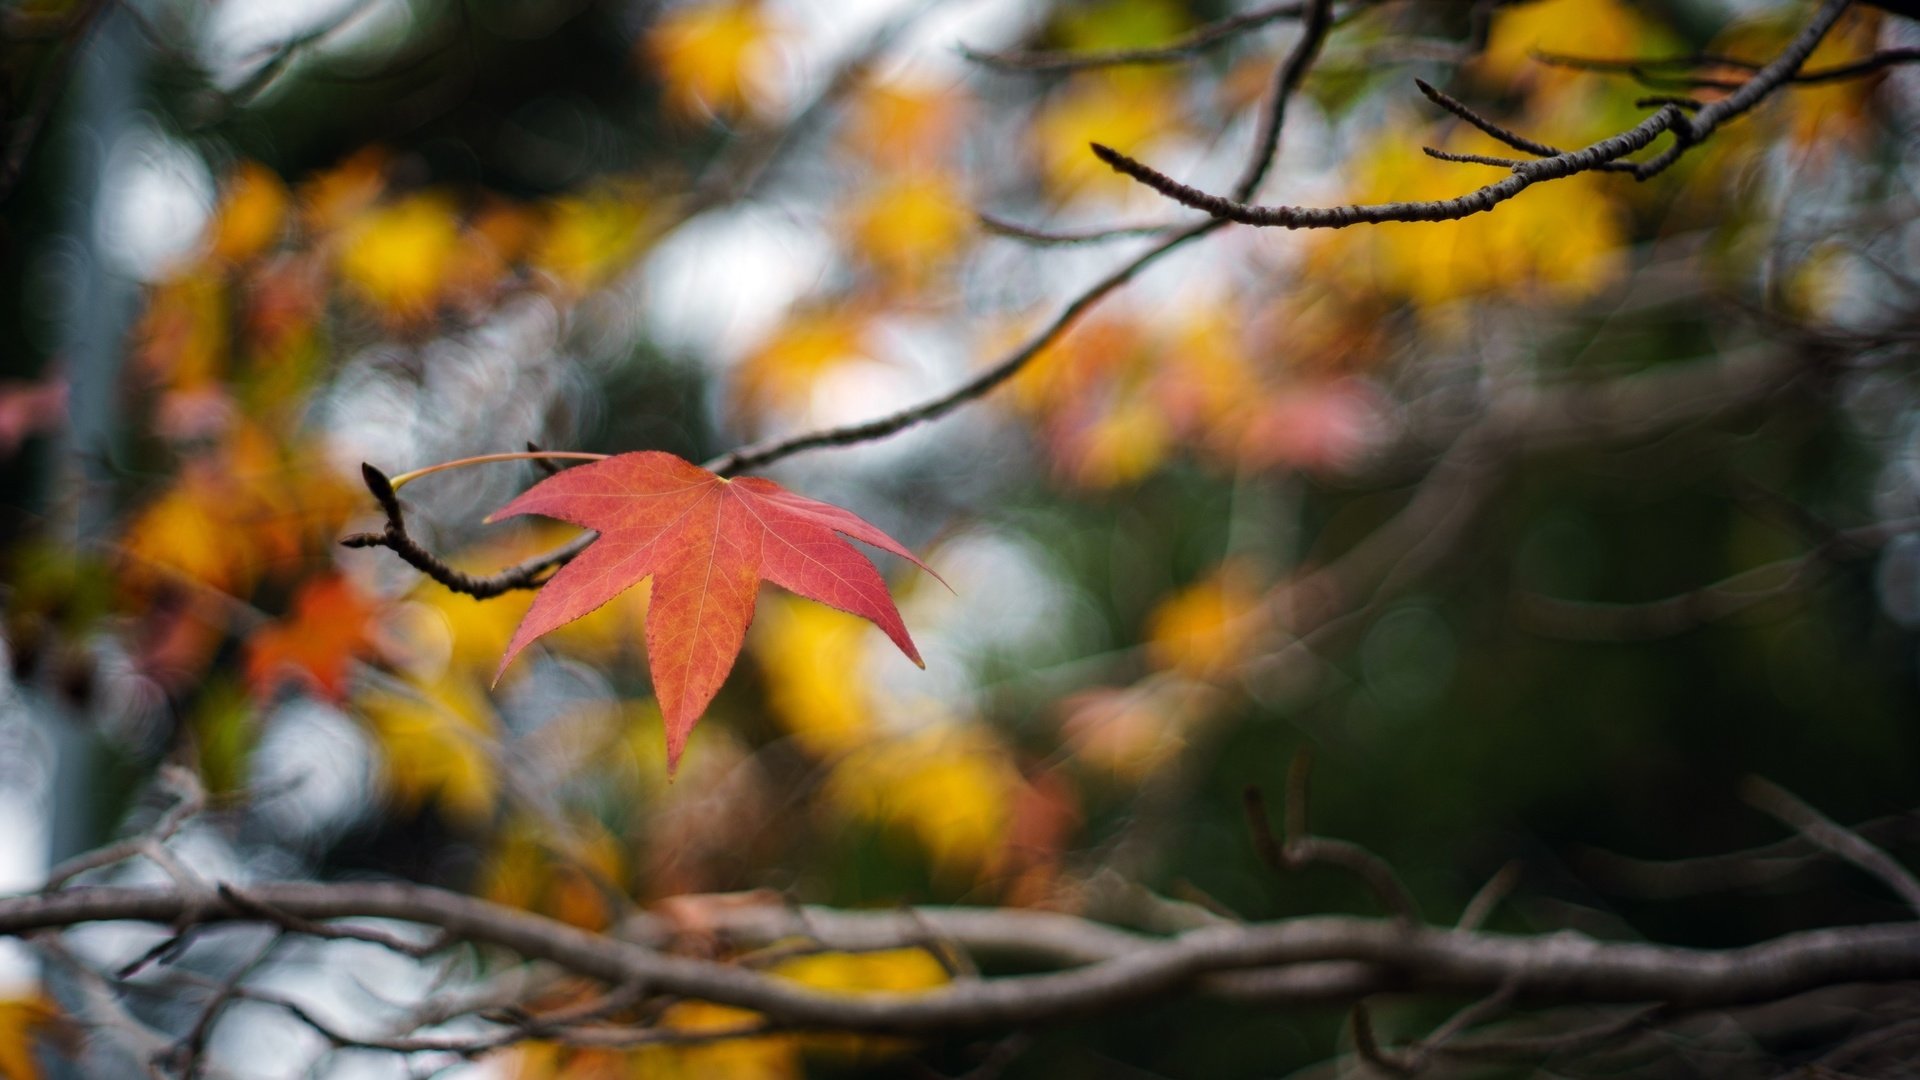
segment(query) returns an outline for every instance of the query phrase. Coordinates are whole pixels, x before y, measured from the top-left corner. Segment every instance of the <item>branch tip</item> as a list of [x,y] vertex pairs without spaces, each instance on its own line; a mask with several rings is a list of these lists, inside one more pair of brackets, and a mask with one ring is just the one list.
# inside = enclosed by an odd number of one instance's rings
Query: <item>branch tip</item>
[[361,469],[363,480],[369,490],[383,505],[397,498],[390,480],[383,472],[367,462],[362,462]]

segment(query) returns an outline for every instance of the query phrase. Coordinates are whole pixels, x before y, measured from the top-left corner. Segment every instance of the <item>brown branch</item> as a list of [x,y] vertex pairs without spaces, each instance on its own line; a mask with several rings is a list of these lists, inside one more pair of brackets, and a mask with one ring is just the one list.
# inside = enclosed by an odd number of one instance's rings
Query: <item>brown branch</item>
[[876,440],[941,417],[997,388],[1035,359],[1105,297],[1128,282],[1161,257],[1195,239],[1216,230],[1223,223],[1209,219],[1169,237],[1106,276],[1071,301],[1046,327],[994,364],[953,389],[921,404],[866,422],[776,438],[730,451],[707,462],[705,468],[724,476],[759,467],[806,450],[851,445]]
[[[1093,153],[1108,166],[1177,202],[1205,212],[1219,220],[1263,227],[1331,229],[1361,224],[1455,220],[1491,210],[1534,184],[1605,169],[1671,131],[1675,144],[1655,157],[1630,166],[1635,179],[1645,180],[1669,168],[1686,150],[1711,135],[1719,126],[1747,112],[1789,80],[1847,8],[1852,0],[1828,0],[1779,57],[1741,84],[1733,93],[1690,116],[1671,103],[1633,128],[1575,151],[1564,151],[1512,166],[1512,175],[1453,199],[1330,207],[1262,206],[1212,194],[1182,183],[1108,147],[1093,143]],[[1533,154],[1554,149],[1508,132],[1423,83],[1422,92],[1488,133]]]
[[1287,105],[1318,57],[1332,24],[1332,0],[1310,0],[1304,16],[1301,37],[1276,70],[1273,85],[1263,102],[1261,119],[1258,126],[1259,137],[1241,176],[1232,189],[1234,200],[1245,200],[1252,197],[1271,168],[1285,119]]
[[1181,227],[1180,223],[1121,225],[1079,230],[1050,230],[1020,224],[987,212],[979,212],[976,217],[987,231],[1038,245],[1056,246],[1101,243],[1117,240],[1159,235]]
[[[1744,851],[1666,860],[1642,859],[1596,848],[1582,850],[1575,861],[1583,876],[1608,892],[1650,899],[1675,899],[1710,893],[1751,889],[1780,882],[1826,862],[1823,851],[1798,834],[1790,839]],[[1880,845],[1911,844],[1920,836],[1920,813],[1910,812],[1855,825],[1852,829]]]
[[1357,877],[1395,918],[1409,926],[1419,920],[1417,903],[1386,861],[1358,844],[1343,840],[1306,834],[1290,836],[1284,845],[1276,843],[1272,835],[1262,794],[1257,787],[1248,786],[1243,793],[1244,807],[1257,852],[1265,863],[1277,872],[1286,873],[1314,865],[1325,865],[1343,870]]
[[206,1049],[214,1028],[227,1007],[241,992],[241,984],[265,963],[284,940],[285,933],[275,935],[246,962],[237,966],[231,974],[216,987],[202,1007],[192,1027],[170,1050],[168,1057],[176,1063],[182,1080],[193,1080],[201,1075]]
[[[1569,151],[1534,140],[1499,124],[1424,80],[1415,78],[1416,86],[1428,99],[1480,131],[1506,145],[1538,158],[1548,158],[1566,155]],[[1510,168],[1517,168],[1522,162],[1462,154],[1462,159],[1481,164],[1501,163]],[[1631,163],[1608,161],[1595,166],[1598,171],[1633,171]],[[1437,151],[1422,148],[1431,156],[1445,160],[1454,160]]]
[[1615,1020],[1586,1028],[1543,1035],[1506,1038],[1490,1037],[1471,1040],[1460,1040],[1434,1050],[1440,1055],[1470,1060],[1545,1059],[1556,1055],[1587,1053],[1652,1027],[1668,1018],[1675,1011],[1664,1005],[1637,1009]]
[[383,532],[354,534],[341,539],[342,546],[350,548],[387,547],[406,562],[449,589],[481,599],[491,598],[513,590],[536,589],[545,581],[549,572],[574,558],[597,538],[598,533],[588,532],[565,545],[490,575],[476,576],[454,568],[425,548],[408,532],[402,507],[397,495],[385,474],[371,465],[362,463],[363,479],[387,518]]
[[[959,387],[919,405],[871,421],[775,439],[730,451],[705,464],[708,469],[723,476],[762,466],[801,451],[823,447],[851,445],[886,437],[943,415],[986,394],[1015,375],[1053,343],[1098,302],[1166,254],[1215,230],[1223,223],[1217,219],[1188,225],[1109,274],[1070,302],[1054,320],[1024,344]],[[1308,26],[1278,73],[1259,141],[1242,184],[1256,186],[1268,167],[1285,118],[1285,106],[1317,56],[1328,27],[1330,0],[1311,0]]]
[[1515,611],[1522,624],[1535,633],[1570,640],[1605,642],[1651,640],[1674,635],[1727,618],[1774,599],[1793,594],[1806,586],[1825,565],[1871,555],[1896,537],[1920,530],[1920,517],[1838,531],[1806,553],[1742,571],[1713,584],[1657,600],[1634,603],[1612,603],[1568,600],[1535,593],[1520,593],[1515,598]]
[[[1486,996],[1511,984],[1515,1002],[1661,1002],[1688,1008],[1771,1001],[1830,984],[1920,979],[1920,925],[1860,926],[1800,932],[1729,951],[1598,941],[1566,935],[1531,938],[1407,925],[1403,920],[1323,916],[1202,928],[1169,937],[1137,935],[1062,915],[1018,910],[923,908],[913,915],[807,910],[807,923],[824,936],[889,937],[904,944],[924,935],[923,919],[947,939],[977,954],[1003,950],[1074,967],[1049,973],[962,981],[922,994],[836,995],[724,963],[664,954],[645,944],[593,934],[547,918],[430,887],[391,883],[253,885],[249,893],[278,908],[310,920],[364,916],[412,921],[564,967],[610,985],[636,983],[661,993],[750,1008],[778,1026],[914,1034],[1025,1027],[1192,993],[1235,993],[1234,974],[1279,976],[1279,981],[1238,984],[1278,1000],[1333,1003],[1387,990]],[[15,935],[102,920],[172,921],[191,909],[191,899],[176,889],[95,887],[0,900],[0,934]],[[737,936],[758,921],[791,930],[791,913],[751,913],[722,928]],[[204,923],[261,920],[224,903],[199,913]]]
[[1508,177],[1452,199],[1322,207],[1255,205],[1216,195],[1181,183],[1118,151],[1096,143],[1091,146],[1094,155],[1112,168],[1178,203],[1205,212],[1218,220],[1256,226],[1295,229],[1339,229],[1361,224],[1455,220],[1486,212],[1513,198],[1532,185],[1590,171],[1649,145],[1654,139],[1686,120],[1679,109],[1667,107],[1628,131],[1578,150],[1515,165]]
[[373,928],[330,925],[314,921],[284,910],[266,901],[258,899],[230,884],[223,883],[216,887],[219,897],[240,911],[291,932],[330,941],[349,940],[378,945],[402,955],[417,959],[426,959],[453,944],[444,934],[424,942],[415,942]]
[[175,802],[147,831],[118,842],[67,859],[50,870],[43,889],[58,888],[80,874],[114,864],[136,856],[150,854],[156,845],[166,842],[205,807],[205,792],[196,775],[190,770],[174,765],[165,765],[159,771],[158,787],[175,798]]
[[1748,778],[1743,786],[1743,795],[1749,803],[1795,829],[1812,844],[1881,880],[1920,917],[1920,880],[1881,849],[1855,831],[1840,826],[1784,789],[1756,775]]
[[1471,898],[1455,925],[1458,930],[1478,930],[1518,884],[1523,866],[1516,860],[1504,864]]
[[[1648,86],[1734,90],[1744,85],[1743,81],[1691,75],[1652,75],[1654,70],[1708,67],[1727,67],[1751,71],[1759,71],[1762,65],[1725,55],[1704,53],[1678,57],[1638,59],[1597,58],[1535,51],[1532,58],[1546,65],[1604,73],[1628,75]],[[1920,62],[1920,48],[1903,47],[1881,50],[1855,61],[1826,67],[1795,72],[1785,81],[1791,85],[1814,85],[1856,78],[1876,73],[1890,67]]]

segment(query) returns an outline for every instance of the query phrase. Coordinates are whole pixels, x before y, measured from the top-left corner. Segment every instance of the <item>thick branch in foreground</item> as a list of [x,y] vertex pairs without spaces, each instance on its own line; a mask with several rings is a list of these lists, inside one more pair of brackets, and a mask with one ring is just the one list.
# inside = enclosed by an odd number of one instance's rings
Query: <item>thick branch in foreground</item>
[[[627,928],[638,940],[600,936],[550,919],[422,885],[354,883],[250,885],[247,896],[302,921],[370,917],[408,921],[559,966],[610,985],[639,984],[650,993],[690,997],[750,1009],[783,1027],[928,1034],[1033,1026],[1191,993],[1296,1004],[1342,1004],[1386,990],[1470,996],[1508,995],[1516,1004],[1657,1003],[1689,1008],[1773,1001],[1827,985],[1920,979],[1920,924],[1860,926],[1795,933],[1741,949],[1703,950],[1632,943],[1605,943],[1569,933],[1532,937],[1410,926],[1403,921],[1332,916],[1212,926],[1158,938],[1059,914],[1019,910],[924,908],[909,912],[848,912],[768,904],[721,912],[715,926],[731,942],[747,945],[803,934],[835,949],[923,943],[930,934],[976,955],[1017,955],[1030,964],[1066,968],[1042,974],[966,980],[926,993],[851,996],[815,990],[747,968],[660,952],[650,941],[665,941],[671,929],[639,922]],[[226,902],[208,904],[177,889],[98,887],[0,900],[0,935],[23,935],[87,922],[129,920],[159,923],[261,921],[253,912]]]

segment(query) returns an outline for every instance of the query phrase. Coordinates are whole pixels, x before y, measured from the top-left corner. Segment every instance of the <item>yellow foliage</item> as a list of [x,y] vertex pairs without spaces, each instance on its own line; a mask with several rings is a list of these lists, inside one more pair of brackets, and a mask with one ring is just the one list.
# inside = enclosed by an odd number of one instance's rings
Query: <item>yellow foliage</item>
[[[1359,291],[1370,290],[1426,308],[1485,294],[1541,292],[1568,300],[1590,295],[1618,280],[1626,265],[1625,237],[1614,176],[1590,172],[1534,186],[1489,213],[1438,223],[1389,223],[1317,234],[1310,255],[1311,273]],[[1383,129],[1371,148],[1352,163],[1357,188],[1341,201],[1372,203],[1442,199],[1458,196],[1487,181],[1486,170],[1431,159],[1410,148],[1426,144],[1484,153],[1503,152],[1477,133],[1465,144],[1397,124]]]
[[589,194],[556,199],[548,206],[548,222],[532,248],[531,264],[550,275],[574,294],[594,287],[631,262],[645,242],[648,217],[646,197],[635,187],[609,187]]
[[[774,974],[824,992],[854,995],[870,993],[920,993],[941,987],[951,980],[948,971],[931,953],[917,947],[866,953],[821,952],[783,961],[769,969]],[[818,1034],[800,1037],[797,1041],[804,1050],[839,1060],[869,1062],[905,1051],[913,1044],[902,1039],[842,1034]]]
[[287,187],[277,174],[258,162],[249,161],[241,164],[229,179],[211,229],[210,252],[216,258],[235,263],[247,261],[271,248],[280,236],[291,200]]
[[403,689],[371,691],[356,701],[380,745],[385,766],[384,775],[392,802],[408,812],[434,800],[449,819],[473,826],[490,818],[499,784],[493,759],[496,723],[483,683],[468,677],[452,675],[429,685],[410,684]]
[[1056,461],[1075,483],[1091,488],[1106,488],[1134,483],[1151,473],[1163,462],[1173,446],[1173,433],[1157,404],[1139,397],[1122,395],[1106,412],[1052,444]]
[[[1184,308],[1169,333],[1165,357],[1157,373],[1155,397],[1174,427],[1189,433],[1203,433],[1212,440],[1231,439],[1246,408],[1262,391],[1261,382],[1243,343],[1245,316],[1236,305],[1217,301]],[[1290,364],[1298,362],[1292,326],[1288,326],[1288,348],[1283,354]]]
[[1150,336],[1144,324],[1127,314],[1103,313],[1079,324],[1049,345],[1013,379],[1009,388],[1011,401],[1023,410],[1042,415],[1086,401],[1102,383],[1110,380],[1116,373],[1129,374],[1151,368],[1151,358],[1141,355]]
[[930,952],[920,948],[902,948],[864,953],[820,952],[790,958],[772,966],[770,972],[817,990],[847,994],[882,992],[907,993],[934,989],[951,981],[947,970]]
[[1022,780],[997,743],[977,728],[943,725],[915,734],[879,739],[851,752],[835,766],[826,786],[830,798],[849,812],[914,837],[929,854],[936,874],[956,878],[976,877],[989,867],[1004,845],[1013,801]]
[[227,594],[245,594],[258,576],[259,566],[252,538],[232,519],[227,487],[211,469],[187,469],[173,487],[143,509],[128,526],[121,547],[130,560],[129,576],[140,581],[152,581],[157,572],[177,574]]
[[355,219],[378,199],[386,186],[390,154],[381,147],[367,147],[355,153],[330,170],[318,174],[301,185],[302,223],[313,234],[325,235],[339,229]]
[[[665,1045],[646,1047],[630,1055],[633,1080],[788,1080],[804,1075],[794,1039],[789,1036],[759,1036],[680,1046]],[[758,1013],[700,1001],[689,1001],[673,1004],[661,1015],[660,1026],[686,1032],[710,1032],[749,1029],[760,1021]]]
[[729,118],[758,113],[770,104],[773,27],[758,0],[722,0],[690,3],[663,16],[645,40],[644,56],[657,66],[669,111],[683,119],[709,115]]
[[0,1000],[0,1080],[40,1080],[41,1072],[33,1050],[35,1041],[54,1041],[70,1052],[77,1048],[78,1032],[61,1011],[58,1004],[49,996],[37,995]]
[[497,903],[545,914],[569,924],[592,930],[605,929],[615,915],[605,889],[618,888],[624,878],[626,862],[620,841],[593,819],[570,817],[564,824],[565,835],[556,835],[555,827],[545,822],[518,816],[498,832],[480,875],[479,894]]
[[1256,575],[1244,564],[1230,561],[1210,576],[1182,590],[1161,603],[1147,619],[1147,645],[1149,657],[1157,665],[1202,679],[1231,670],[1241,662],[1264,628],[1263,599]]
[[1043,179],[1058,197],[1070,197],[1087,191],[1121,196],[1141,191],[1139,184],[1114,172],[1089,153],[1089,142],[1099,142],[1131,155],[1151,157],[1151,142],[1175,132],[1179,119],[1173,104],[1180,99],[1177,81],[1166,73],[1136,71],[1125,75],[1110,73],[1078,76],[1041,109],[1030,128],[1031,144],[1040,161]]
[[1590,74],[1541,64],[1532,58],[1535,51],[1587,57],[1614,57],[1668,55],[1672,50],[1664,35],[1658,36],[1626,0],[1542,0],[1500,8],[1495,14],[1485,49],[1473,64],[1487,85],[1510,88],[1515,82],[1552,86],[1595,77]]
[[[808,752],[832,765],[827,787],[830,802],[842,811],[912,836],[929,852],[938,873],[974,877],[988,869],[1003,843],[1021,778],[991,735],[977,727],[928,713],[939,708],[931,702],[894,700],[871,689],[865,650],[875,642],[871,627],[852,615],[789,597],[764,597],[753,631],[754,654],[766,674],[768,699],[775,715]],[[898,726],[912,718],[924,725],[904,733]]]
[[1073,329],[1016,378],[1011,389],[1014,403],[1038,418],[1044,440],[1057,469],[1069,480],[1086,487],[1101,488],[1134,482],[1155,470],[1173,449],[1176,433],[1150,388],[1165,375],[1161,363],[1170,363],[1150,326],[1123,314],[1101,317]]
[[391,323],[419,322],[434,313],[457,251],[460,233],[454,206],[443,196],[423,192],[365,212],[346,227],[339,256],[339,271],[343,279]]
[[[1722,134],[1732,134],[1751,149],[1774,145],[1781,136],[1816,160],[1830,157],[1836,149],[1860,142],[1870,131],[1869,103],[1885,75],[1792,87],[1777,96],[1753,118],[1758,130],[1739,131],[1738,127]],[[1881,13],[1858,8],[1845,16],[1821,41],[1803,66],[1804,71],[1837,67],[1865,58],[1876,50],[1882,22]],[[1799,12],[1787,11],[1762,20],[1741,22],[1715,40],[1709,51],[1735,56],[1762,58],[1776,55],[1800,28]],[[1702,73],[1722,78],[1743,79],[1750,73],[1731,68],[1706,68]],[[1702,91],[1703,96],[1713,96],[1716,91]]]
[[736,370],[736,399],[743,410],[754,414],[770,408],[797,410],[805,407],[819,378],[842,365],[869,359],[865,345],[866,323],[860,314],[843,306],[795,311],[775,333],[745,357]]
[[875,728],[866,695],[864,652],[871,628],[858,618],[825,606],[785,596],[763,596],[753,626],[754,654],[766,675],[768,699],[774,713],[810,754],[829,759],[848,752],[869,741]]
[[1062,47],[1072,51],[1095,51],[1163,45],[1178,35],[1189,22],[1185,5],[1166,0],[1103,0],[1097,3],[1063,6],[1057,14]]
[[920,288],[936,278],[962,245],[971,230],[973,217],[948,177],[938,172],[893,176],[864,193],[851,213],[850,228],[854,249],[887,280],[910,290]]

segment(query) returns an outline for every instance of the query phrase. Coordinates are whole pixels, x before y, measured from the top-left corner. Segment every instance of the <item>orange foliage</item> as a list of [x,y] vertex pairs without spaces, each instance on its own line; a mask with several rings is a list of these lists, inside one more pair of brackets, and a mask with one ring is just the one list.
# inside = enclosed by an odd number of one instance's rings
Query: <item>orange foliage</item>
[[351,662],[371,649],[370,628],[381,607],[340,575],[330,574],[305,582],[295,594],[291,617],[256,631],[248,642],[245,673],[256,695],[266,696],[289,677],[306,683],[325,697],[337,701],[345,698]]

